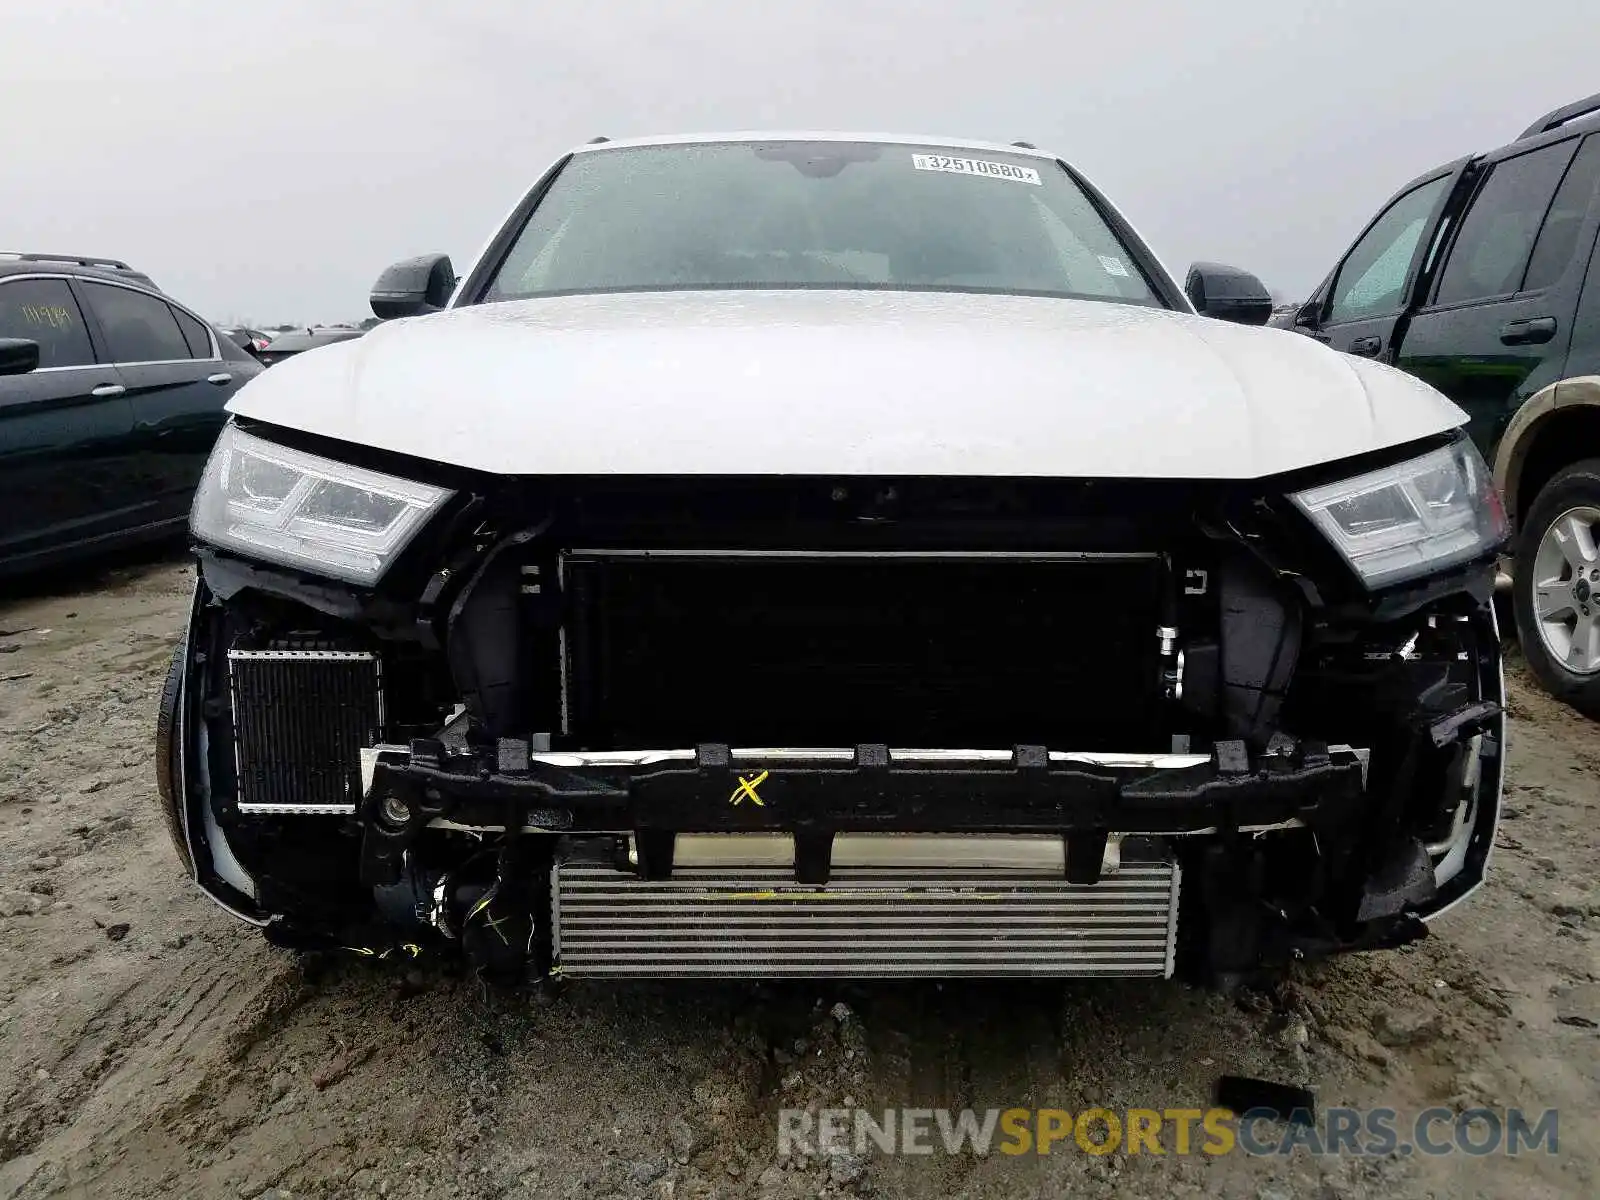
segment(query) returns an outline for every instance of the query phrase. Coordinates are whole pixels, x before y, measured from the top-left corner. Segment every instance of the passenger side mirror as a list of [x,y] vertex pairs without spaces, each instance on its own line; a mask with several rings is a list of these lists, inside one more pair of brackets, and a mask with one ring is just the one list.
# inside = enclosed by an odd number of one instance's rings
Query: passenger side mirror
[[40,346],[36,341],[16,338],[0,338],[0,376],[26,374],[36,369],[40,361]]
[[446,307],[457,282],[450,257],[436,254],[404,260],[392,265],[381,274],[371,291],[370,304],[373,313],[381,320],[419,315],[439,311]]
[[1264,325],[1271,316],[1273,303],[1269,292],[1256,276],[1227,265],[1201,262],[1191,266],[1185,285],[1185,292],[1199,313],[1217,319],[1248,325]]

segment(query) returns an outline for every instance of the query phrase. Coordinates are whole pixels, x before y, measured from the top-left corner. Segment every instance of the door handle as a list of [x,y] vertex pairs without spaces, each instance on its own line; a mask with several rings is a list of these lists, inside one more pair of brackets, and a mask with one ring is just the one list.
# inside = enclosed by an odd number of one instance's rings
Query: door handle
[[1348,352],[1354,355],[1365,357],[1375,357],[1382,351],[1383,341],[1381,337],[1374,335],[1356,339],[1350,344]]
[[95,398],[111,398],[124,395],[126,391],[125,385],[115,384],[103,384],[95,387],[91,390],[90,395]]
[[1500,340],[1504,345],[1531,345],[1548,343],[1555,337],[1558,325],[1555,317],[1539,317],[1512,321],[1501,327]]
[[227,372],[219,372],[208,376],[206,381],[211,384],[221,386],[232,382],[233,375]]

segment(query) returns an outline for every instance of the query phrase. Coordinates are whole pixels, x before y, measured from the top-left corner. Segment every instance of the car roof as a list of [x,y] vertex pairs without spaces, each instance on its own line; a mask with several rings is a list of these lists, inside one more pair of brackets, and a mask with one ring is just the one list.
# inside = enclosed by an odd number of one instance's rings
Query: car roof
[[69,256],[39,255],[17,252],[0,252],[0,277],[19,274],[40,275],[71,275],[139,285],[154,291],[161,290],[148,275],[116,260]]
[[1478,151],[1449,162],[1440,164],[1416,176],[1395,192],[1391,199],[1405,194],[1423,183],[1443,175],[1453,173],[1467,163],[1509,157],[1522,151],[1600,131],[1600,93],[1553,110],[1541,116],[1515,138],[1486,150]]
[[1600,127],[1600,92],[1577,101],[1559,107],[1541,116],[1518,137],[1517,141],[1524,141],[1558,129],[1584,128],[1589,129]]
[[697,145],[734,142],[778,142],[782,141],[864,143],[928,146],[1008,154],[1054,161],[1056,154],[1030,146],[943,136],[830,131],[737,131],[735,132],[662,135],[590,142],[575,148],[572,154],[584,154],[647,146]]

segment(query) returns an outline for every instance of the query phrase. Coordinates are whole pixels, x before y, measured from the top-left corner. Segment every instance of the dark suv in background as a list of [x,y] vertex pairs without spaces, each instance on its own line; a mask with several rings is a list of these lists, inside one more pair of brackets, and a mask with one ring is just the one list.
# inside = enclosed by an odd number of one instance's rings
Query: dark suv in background
[[0,574],[22,571],[111,546],[181,533],[202,468],[225,418],[224,404],[239,387],[262,369],[243,348],[159,290],[149,277],[116,260],[67,255],[0,254]]
[[1292,321],[1293,328],[1343,351],[1393,364],[1433,384],[1470,414],[1469,430],[1493,467],[1500,494],[1517,531],[1511,568],[1517,629],[1529,665],[1548,689],[1590,716],[1600,717],[1600,255],[1596,251],[1600,212],[1600,94],[1545,114],[1507,147],[1442,165],[1411,182],[1384,206]]

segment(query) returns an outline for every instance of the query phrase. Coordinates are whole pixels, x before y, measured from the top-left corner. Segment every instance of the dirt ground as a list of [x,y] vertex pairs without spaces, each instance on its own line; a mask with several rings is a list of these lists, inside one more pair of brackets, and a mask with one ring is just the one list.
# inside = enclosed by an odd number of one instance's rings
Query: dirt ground
[[[311,969],[214,908],[181,875],[157,811],[151,759],[155,701],[191,584],[186,564],[169,562],[106,569],[0,601],[0,1196],[415,1197],[1188,1196],[1295,1198],[1600,1195],[1600,729],[1542,697],[1514,667],[1508,803],[1490,887],[1438,923],[1434,936],[1407,949],[1310,967],[1271,993],[1214,994],[1174,984],[571,986],[555,995],[484,996],[473,982],[436,972],[395,975],[344,962]],[[1048,1156],[779,1159],[776,1110],[810,1103],[950,1107],[1205,1107],[1223,1071],[1311,1085],[1323,1105],[1559,1108],[1559,1153],[1512,1157],[1089,1156],[1065,1146]]]

